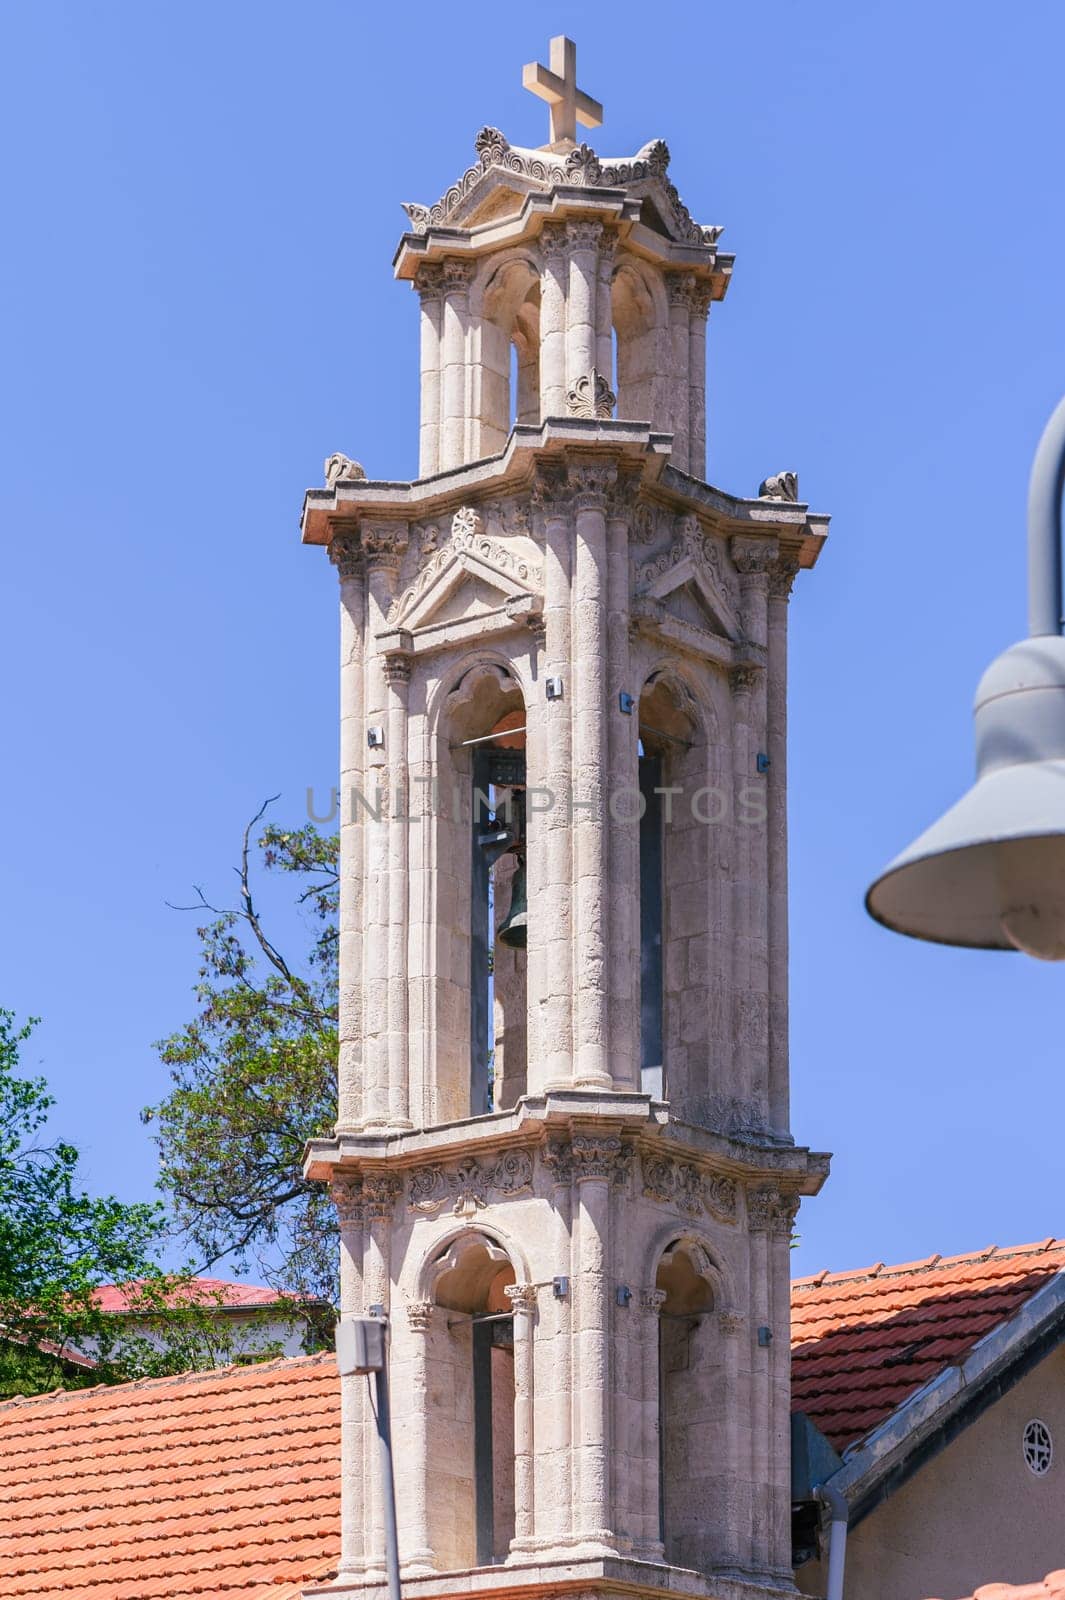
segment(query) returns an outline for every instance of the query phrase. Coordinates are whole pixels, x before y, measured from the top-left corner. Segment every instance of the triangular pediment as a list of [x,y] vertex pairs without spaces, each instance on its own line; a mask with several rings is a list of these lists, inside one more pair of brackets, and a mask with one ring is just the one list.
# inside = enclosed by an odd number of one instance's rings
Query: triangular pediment
[[423,627],[459,621],[494,612],[523,597],[535,597],[542,594],[542,574],[537,563],[526,558],[525,554],[493,539],[479,536],[466,540],[452,540],[432,556],[412,586],[398,600],[389,617],[389,628],[400,628],[413,632]]
[[658,601],[667,613],[688,624],[732,640],[741,637],[738,621],[726,595],[702,563],[690,554],[684,554],[662,573],[656,574],[643,590],[646,595]]

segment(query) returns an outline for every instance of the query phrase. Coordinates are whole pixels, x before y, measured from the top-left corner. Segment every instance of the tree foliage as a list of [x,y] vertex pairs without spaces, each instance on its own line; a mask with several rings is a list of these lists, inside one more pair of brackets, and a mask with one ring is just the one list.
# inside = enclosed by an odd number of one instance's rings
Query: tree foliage
[[[0,1397],[215,1366],[235,1357],[273,1353],[265,1339],[236,1339],[201,1293],[194,1297],[187,1274],[164,1274],[157,1261],[167,1225],[159,1203],[126,1204],[113,1197],[92,1197],[78,1186],[79,1151],[67,1141],[47,1138],[45,1130],[54,1102],[43,1079],[19,1075],[20,1055],[34,1028],[33,1020],[18,1028],[12,1012],[0,1009]],[[98,1291],[105,1283],[123,1286],[130,1312],[119,1316],[101,1306]]]
[[[197,888],[195,908],[211,914],[198,931],[201,953],[195,1018],[157,1046],[171,1073],[171,1092],[144,1117],[155,1124],[161,1160],[161,1186],[172,1198],[176,1221],[206,1263],[230,1257],[243,1266],[252,1262],[265,1278],[295,1292],[336,1300],[336,1216],[321,1185],[306,1182],[300,1168],[305,1139],[330,1130],[335,1120],[335,1067],[337,1043],[337,841],[309,825],[293,832],[262,823],[265,805],[243,832],[236,903],[230,908],[216,906]],[[265,872],[292,876],[309,946],[299,961],[290,960],[267,933],[253,888],[255,857]]]

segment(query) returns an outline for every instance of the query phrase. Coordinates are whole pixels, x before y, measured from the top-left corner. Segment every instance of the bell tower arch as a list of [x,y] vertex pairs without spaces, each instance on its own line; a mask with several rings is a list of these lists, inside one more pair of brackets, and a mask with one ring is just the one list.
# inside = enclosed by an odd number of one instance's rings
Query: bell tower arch
[[[409,205],[394,270],[420,297],[420,476],[408,482],[375,480],[341,454],[303,503],[303,541],[326,548],[339,576],[341,621],[341,837],[339,1113],[334,1135],[310,1142],[306,1173],[330,1185],[340,1219],[343,1314],[380,1307],[389,1318],[400,1545],[409,1597],[557,1590],[548,1568],[589,1596],[675,1593],[674,1566],[694,1595],[740,1600],[789,1594],[788,1245],[798,1199],[823,1183],[828,1160],[795,1143],[789,1127],[787,1027],[786,646],[791,583],[816,562],[828,528],[782,473],[745,497],[711,486],[706,475],[706,317],[727,293],[733,261],[679,199],[661,140],[624,159],[600,157],[575,134],[602,110],[577,88],[573,47],[555,40],[551,64],[525,73],[552,108],[551,142],[531,150],[483,128],[473,163],[435,205]],[[343,1556],[331,1593],[377,1593],[383,1581],[382,1513],[373,1465],[374,1425],[361,1379],[343,1380]]]

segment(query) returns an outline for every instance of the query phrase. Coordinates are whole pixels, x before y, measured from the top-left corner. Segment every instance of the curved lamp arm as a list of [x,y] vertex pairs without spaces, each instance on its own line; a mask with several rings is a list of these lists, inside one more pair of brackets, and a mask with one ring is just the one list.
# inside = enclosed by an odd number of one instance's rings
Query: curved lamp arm
[[1065,485],[1065,402],[1064,398],[1054,411],[1045,428],[1034,458],[1029,485],[1028,510],[1029,632],[1031,636],[1062,634],[1062,496]]

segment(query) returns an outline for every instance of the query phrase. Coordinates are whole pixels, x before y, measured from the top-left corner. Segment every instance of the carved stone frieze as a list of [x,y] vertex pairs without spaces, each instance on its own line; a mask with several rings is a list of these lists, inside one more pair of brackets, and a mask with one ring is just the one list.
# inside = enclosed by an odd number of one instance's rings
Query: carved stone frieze
[[638,588],[647,588],[687,559],[693,560],[709,577],[720,593],[731,603],[735,603],[736,579],[726,564],[720,542],[712,536],[704,533],[697,517],[692,513],[679,518],[673,543],[651,560],[637,566],[636,581]]
[[795,472],[784,471],[770,476],[761,483],[758,494],[760,498],[790,502],[798,502],[798,478]]
[[479,536],[484,530],[483,518],[477,509],[469,506],[462,506],[453,514],[451,527],[452,539],[460,541],[469,541]]
[[490,169],[508,171],[546,187],[557,184],[581,187],[624,187],[631,184],[651,185],[661,203],[667,225],[678,240],[703,245],[716,244],[722,228],[696,224],[668,176],[669,148],[661,139],[646,144],[631,161],[604,161],[584,142],[563,153],[512,147],[499,129],[484,127],[474,141],[479,160],[432,206],[409,203],[403,206],[415,234],[423,234],[433,227],[447,224]]
[[656,1153],[643,1155],[641,1162],[643,1194],[647,1197],[672,1206],[693,1219],[708,1214],[724,1222],[735,1222],[737,1213],[737,1184],[732,1178],[703,1170],[692,1163]]
[[604,377],[594,367],[590,372],[578,378],[567,394],[567,413],[572,416],[587,419],[608,419],[612,417],[617,398]]
[[525,1192],[531,1188],[533,1172],[532,1156],[526,1150],[508,1150],[493,1161],[480,1162],[470,1156],[453,1165],[436,1165],[419,1168],[410,1177],[408,1191],[408,1203],[411,1210],[434,1212],[450,1201],[455,1215],[468,1216],[487,1205],[492,1194],[509,1195]]
[[326,487],[332,488],[341,482],[363,481],[367,478],[365,471],[360,463],[340,452],[336,452],[326,458],[323,467]]

